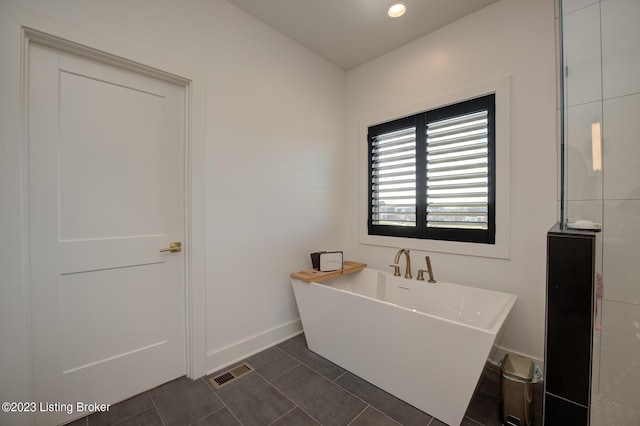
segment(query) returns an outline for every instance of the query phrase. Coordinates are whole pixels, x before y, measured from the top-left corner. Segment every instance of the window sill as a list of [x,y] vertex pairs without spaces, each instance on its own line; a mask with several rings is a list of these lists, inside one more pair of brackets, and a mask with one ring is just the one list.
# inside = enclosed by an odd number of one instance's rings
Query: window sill
[[501,236],[500,234],[496,234],[496,244],[491,244],[469,243],[449,241],[429,240],[395,237],[367,235],[365,229],[365,235],[360,235],[360,243],[366,245],[382,246],[387,247],[412,249],[420,251],[437,252],[491,258],[506,259],[510,259],[510,248],[508,235]]

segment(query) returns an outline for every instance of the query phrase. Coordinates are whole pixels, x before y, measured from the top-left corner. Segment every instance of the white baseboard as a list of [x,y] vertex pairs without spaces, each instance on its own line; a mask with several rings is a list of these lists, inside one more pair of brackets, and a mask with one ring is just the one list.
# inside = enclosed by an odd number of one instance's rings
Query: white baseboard
[[300,319],[299,319],[277,326],[235,342],[230,345],[224,347],[211,350],[207,352],[207,374],[210,374],[233,364],[292,337],[302,332],[302,325]]

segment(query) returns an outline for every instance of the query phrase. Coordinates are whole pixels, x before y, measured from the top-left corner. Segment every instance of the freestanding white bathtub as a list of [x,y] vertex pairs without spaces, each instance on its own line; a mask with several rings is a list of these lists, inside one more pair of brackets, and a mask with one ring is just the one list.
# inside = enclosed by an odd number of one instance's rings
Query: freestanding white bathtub
[[366,268],[360,272],[341,276],[319,283],[308,283],[295,279],[291,280],[309,349],[375,385],[446,423],[457,426],[461,423],[494,342],[500,334],[517,297],[511,294],[440,282],[435,284],[394,276],[389,273]]

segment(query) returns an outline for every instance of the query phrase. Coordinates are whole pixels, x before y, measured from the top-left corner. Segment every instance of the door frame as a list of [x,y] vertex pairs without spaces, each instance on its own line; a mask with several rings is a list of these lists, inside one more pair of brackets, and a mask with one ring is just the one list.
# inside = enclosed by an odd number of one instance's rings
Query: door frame
[[[12,75],[3,76],[9,80],[2,83],[9,85],[13,84],[20,89],[19,103],[20,121],[13,124],[12,134],[19,135],[19,144],[16,148],[19,165],[20,202],[14,207],[22,222],[16,226],[22,262],[20,272],[25,316],[16,319],[16,324],[28,334],[30,329],[30,296],[29,273],[31,266],[28,256],[29,249],[28,228],[28,178],[29,162],[27,153],[28,143],[28,92],[29,48],[35,43],[143,74],[182,86],[185,91],[185,169],[184,183],[185,239],[184,243],[185,267],[185,355],[187,376],[193,379],[206,375],[206,299],[205,262],[206,236],[205,231],[206,211],[205,185],[206,97],[206,77],[202,71],[112,39],[95,34],[5,1],[0,0],[0,8],[9,11],[15,23],[14,30],[19,31],[19,36],[12,38],[10,46],[3,46],[15,53],[7,62],[20,67],[19,81]],[[26,340],[27,359],[31,360],[31,335]],[[29,393],[33,396],[33,378],[29,377]],[[27,372],[31,375],[31,361]]]

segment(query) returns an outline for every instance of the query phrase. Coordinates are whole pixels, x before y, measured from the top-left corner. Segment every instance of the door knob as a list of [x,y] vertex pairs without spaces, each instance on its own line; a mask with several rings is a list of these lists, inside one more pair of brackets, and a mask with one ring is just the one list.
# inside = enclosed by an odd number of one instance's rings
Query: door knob
[[180,252],[181,250],[181,242],[171,242],[169,248],[166,248],[160,249],[160,252],[173,252],[171,253]]

